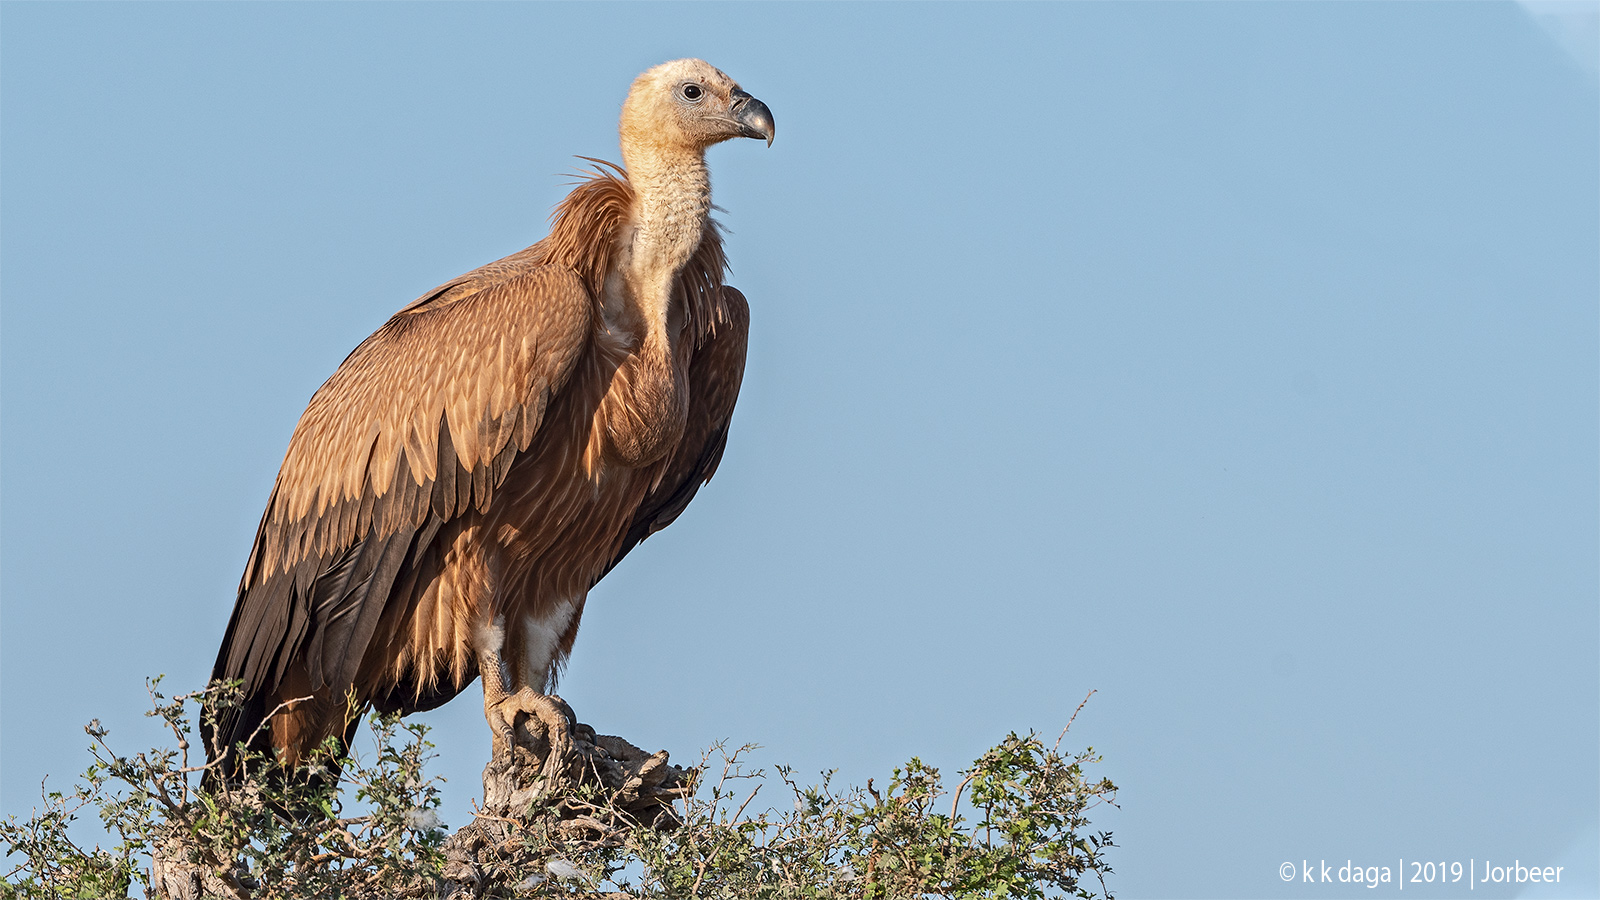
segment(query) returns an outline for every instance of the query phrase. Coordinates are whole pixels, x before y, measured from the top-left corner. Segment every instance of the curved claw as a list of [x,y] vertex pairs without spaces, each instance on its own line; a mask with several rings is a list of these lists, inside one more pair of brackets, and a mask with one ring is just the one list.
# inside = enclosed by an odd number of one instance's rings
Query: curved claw
[[[524,746],[536,757],[543,756],[543,774],[550,783],[558,782],[564,774],[565,762],[573,751],[571,732],[575,719],[570,707],[557,696],[540,694],[527,686],[516,692],[486,706],[485,714],[494,736],[494,757],[509,756],[516,745]],[[549,748],[544,754],[539,753],[538,743],[545,743]]]

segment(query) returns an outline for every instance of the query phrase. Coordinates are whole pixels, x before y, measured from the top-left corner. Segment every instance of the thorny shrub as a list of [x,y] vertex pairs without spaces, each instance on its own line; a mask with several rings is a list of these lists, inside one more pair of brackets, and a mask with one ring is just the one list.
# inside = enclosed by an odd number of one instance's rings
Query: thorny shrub
[[[1089,812],[1102,803],[1115,805],[1116,786],[1083,770],[1100,759],[1091,749],[1069,754],[1038,736],[1011,734],[976,760],[948,792],[938,770],[915,759],[893,772],[888,785],[835,789],[830,772],[816,785],[802,786],[789,768],[777,767],[782,807],[751,807],[768,781],[764,772],[747,767],[748,746],[726,753],[719,744],[703,760],[700,789],[680,804],[675,827],[648,829],[614,809],[599,817],[623,825],[573,840],[534,808],[518,826],[530,858],[544,861],[515,878],[476,889],[490,896],[680,898],[1003,898],[1106,897],[1112,834],[1090,829]],[[136,884],[151,895],[151,854],[175,852],[210,874],[206,893],[226,897],[435,897],[449,892],[437,780],[423,773],[430,749],[425,727],[374,716],[375,754],[353,753],[341,762],[338,787],[266,774],[232,786],[199,787],[205,766],[189,764],[190,706],[207,715],[238,697],[222,687],[166,699],[151,686],[155,709],[177,738],[177,747],[121,757],[107,746],[105,729],[91,722],[93,764],[73,792],[45,792],[43,808],[24,821],[11,817],[0,828],[7,854],[22,862],[0,881],[0,897],[125,897]],[[85,850],[68,835],[68,825],[82,812],[95,811],[117,844]],[[332,744],[318,765],[333,767]],[[718,756],[720,776],[704,777]]]
[[[209,872],[217,896],[272,898],[407,895],[429,880],[441,864],[438,780],[425,777],[424,764],[430,756],[425,726],[399,723],[395,717],[372,717],[376,748],[370,756],[356,747],[341,761],[332,742],[312,756],[307,775],[338,766],[340,785],[325,778],[282,777],[261,759],[236,749],[210,765],[191,763],[192,708],[205,717],[239,701],[237,687],[221,686],[169,698],[158,692],[159,677],[148,685],[154,708],[145,715],[161,718],[175,738],[176,748],[157,748],[129,756],[119,755],[106,741],[107,731],[96,721],[87,726],[93,762],[71,792],[43,790],[43,807],[24,822],[10,816],[0,827],[8,855],[24,859],[0,884],[0,897],[126,897],[135,883],[152,895],[151,858],[159,852]],[[106,832],[119,840],[110,848],[83,849],[68,833],[69,826],[84,811],[97,812]],[[263,775],[231,784],[219,778],[202,790],[200,782],[207,770],[238,764]]]

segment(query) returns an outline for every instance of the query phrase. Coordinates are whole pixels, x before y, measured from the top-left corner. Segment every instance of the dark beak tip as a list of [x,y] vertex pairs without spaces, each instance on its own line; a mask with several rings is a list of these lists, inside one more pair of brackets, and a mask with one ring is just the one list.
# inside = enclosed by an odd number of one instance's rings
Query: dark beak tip
[[769,108],[759,99],[752,97],[742,103],[738,113],[744,136],[755,138],[764,138],[769,148],[775,137],[775,123]]

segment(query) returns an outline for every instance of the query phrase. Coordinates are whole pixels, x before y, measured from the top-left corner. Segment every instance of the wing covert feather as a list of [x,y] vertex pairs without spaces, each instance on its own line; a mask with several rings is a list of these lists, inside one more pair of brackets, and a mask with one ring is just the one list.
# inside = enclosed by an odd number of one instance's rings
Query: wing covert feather
[[557,265],[501,266],[466,275],[397,314],[353,351],[315,395],[299,421],[264,514],[213,676],[242,679],[249,695],[277,684],[303,649],[314,686],[349,683],[402,566],[432,540],[440,525],[471,508],[485,509],[517,453],[530,446],[552,394],[562,389],[591,340],[595,311],[592,296],[576,274]]
[[306,555],[342,551],[376,524],[380,539],[402,526],[418,526],[427,510],[447,520],[470,504],[484,508],[495,485],[484,475],[476,475],[512,444],[524,451],[532,440],[550,395],[561,389],[593,333],[594,303],[582,281],[573,272],[554,266],[539,266],[496,280],[474,292],[455,284],[453,300],[415,305],[394,317],[358,347],[312,398],[291,439],[262,527],[257,565],[247,571],[246,580],[289,568]]

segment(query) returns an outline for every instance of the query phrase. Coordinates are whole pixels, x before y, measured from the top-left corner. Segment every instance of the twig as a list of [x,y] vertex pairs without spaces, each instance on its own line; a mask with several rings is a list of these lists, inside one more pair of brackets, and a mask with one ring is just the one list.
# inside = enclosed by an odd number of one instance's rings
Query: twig
[[[719,842],[697,870],[697,877],[688,895],[694,897],[699,895],[699,889],[709,865],[733,838],[732,834]],[[757,785],[737,810],[732,821],[728,823],[730,830],[737,834],[737,823],[744,810],[749,803],[760,790],[761,785]]]
[[1063,739],[1075,720],[1078,714],[1082,710],[1089,700],[1097,691],[1097,689],[1091,689],[1085,697],[1078,705],[1068,722],[1057,739],[1053,748],[1053,752],[1059,752],[1059,747],[1062,739]]
[[960,796],[967,786],[978,774],[975,768],[959,784],[953,795],[950,817],[953,830],[956,821],[957,811]]

